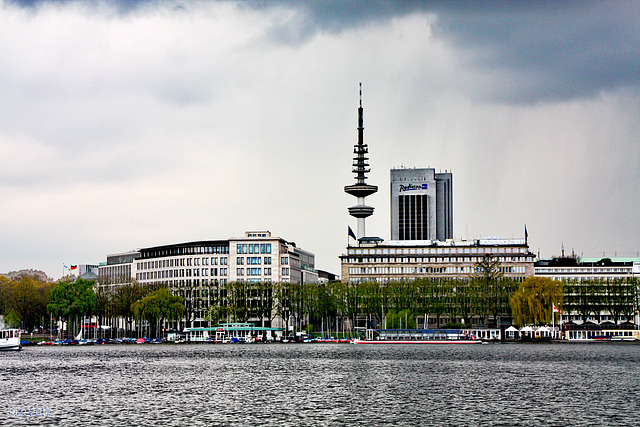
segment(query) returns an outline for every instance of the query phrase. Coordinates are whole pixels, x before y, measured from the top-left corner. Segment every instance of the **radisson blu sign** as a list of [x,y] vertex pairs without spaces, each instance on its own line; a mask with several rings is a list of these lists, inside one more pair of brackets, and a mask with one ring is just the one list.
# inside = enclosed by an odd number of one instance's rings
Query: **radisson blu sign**
[[418,190],[425,190],[428,188],[428,184],[424,183],[425,184],[418,185],[410,184],[404,185],[400,184],[400,192]]

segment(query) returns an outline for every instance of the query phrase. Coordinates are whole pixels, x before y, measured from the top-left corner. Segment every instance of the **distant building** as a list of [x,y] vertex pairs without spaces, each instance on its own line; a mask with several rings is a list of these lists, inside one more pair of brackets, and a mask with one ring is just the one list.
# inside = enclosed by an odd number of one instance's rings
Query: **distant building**
[[135,262],[140,256],[140,251],[136,250],[122,253],[107,255],[107,262],[99,264],[99,283],[101,287],[111,290],[118,287],[126,284],[130,284],[135,277],[136,266]]
[[319,283],[328,284],[328,283],[337,281],[340,279],[338,275],[326,271],[320,270],[318,270],[318,279]]
[[[183,297],[190,316],[189,326],[203,326],[213,295],[224,295],[224,287],[231,282],[245,283],[278,282],[303,283],[318,283],[318,273],[315,269],[315,257],[313,253],[298,248],[296,244],[281,238],[272,236],[269,231],[248,231],[241,237],[235,237],[224,240],[207,240],[151,247],[107,256],[107,263],[100,266],[100,286],[112,289],[135,280],[142,284],[165,284],[175,294]],[[264,319],[252,319],[259,322]]]
[[391,240],[420,240],[443,241],[453,238],[453,212],[452,173],[436,173],[432,167],[425,169],[394,169],[390,170],[391,196]]
[[537,276],[550,278],[554,280],[593,280],[610,279],[632,277],[640,277],[640,258],[588,258],[572,256],[570,257],[557,257],[549,259],[539,259],[535,264],[535,275]]
[[99,265],[89,264],[80,264],[74,272],[80,279],[87,280],[97,280],[99,277]]
[[490,255],[500,262],[500,273],[519,282],[533,275],[535,255],[530,252],[524,239],[480,239],[471,241],[456,241],[450,240],[445,242],[431,241],[380,241],[362,242],[357,246],[348,246],[346,254],[340,255],[342,281],[354,283],[369,281],[384,283],[396,280],[411,280],[424,277],[467,278],[476,272],[476,264],[484,255]]
[[544,277],[563,282],[562,325],[565,331],[582,330],[597,335],[599,330],[621,328],[636,328],[632,323],[636,320],[638,294],[639,290],[636,278],[640,277],[640,258],[586,258],[572,256],[538,260],[535,264],[535,276]]

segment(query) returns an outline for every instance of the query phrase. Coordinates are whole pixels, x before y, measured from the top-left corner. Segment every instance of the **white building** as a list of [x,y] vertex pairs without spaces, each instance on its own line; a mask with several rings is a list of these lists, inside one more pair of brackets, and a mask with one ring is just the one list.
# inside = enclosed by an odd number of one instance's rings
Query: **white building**
[[304,283],[314,283],[318,281],[318,274],[315,268],[315,258],[313,253],[298,248],[295,243],[271,235],[270,231],[249,231],[242,237],[235,237],[224,240],[198,241],[152,247],[107,256],[107,263],[100,265],[100,285],[110,289],[135,281],[141,284],[164,284],[175,294],[183,297],[192,322],[198,325],[204,323],[213,295],[226,285],[233,282],[246,283],[275,283],[279,282]]
[[554,280],[596,280],[617,279],[631,277],[640,277],[640,258],[636,257],[628,258],[621,258],[617,257],[611,258],[580,258],[573,256],[538,260],[535,264],[535,275],[537,276],[550,278]]
[[355,283],[369,281],[384,283],[395,280],[410,280],[423,277],[458,278],[470,277],[475,271],[477,262],[485,255],[490,255],[500,262],[500,272],[506,277],[521,281],[533,274],[534,254],[530,252],[524,239],[481,239],[470,241],[385,241],[375,238],[360,240],[359,246],[348,246],[346,254],[341,255],[341,276],[345,282]]

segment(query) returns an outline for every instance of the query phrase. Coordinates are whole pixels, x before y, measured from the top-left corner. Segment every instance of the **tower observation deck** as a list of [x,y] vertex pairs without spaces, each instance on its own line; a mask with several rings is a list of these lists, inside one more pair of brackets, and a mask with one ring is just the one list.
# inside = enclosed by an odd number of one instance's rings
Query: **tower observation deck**
[[368,147],[363,140],[363,132],[364,130],[363,123],[362,91],[360,83],[360,104],[358,110],[358,141],[354,148],[353,168],[352,171],[355,175],[356,184],[345,186],[344,191],[349,194],[357,198],[357,205],[348,208],[349,214],[357,219],[357,240],[366,237],[365,228],[365,219],[373,214],[374,208],[365,204],[365,197],[378,192],[378,187],[366,183],[367,175],[370,171],[368,161]]

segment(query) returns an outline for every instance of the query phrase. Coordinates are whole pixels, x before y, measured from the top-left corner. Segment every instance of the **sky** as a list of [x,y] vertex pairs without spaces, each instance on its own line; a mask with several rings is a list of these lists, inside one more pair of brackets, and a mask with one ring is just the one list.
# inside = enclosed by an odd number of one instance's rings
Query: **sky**
[[358,83],[363,87],[364,139],[369,146],[371,170],[367,183],[379,186],[379,192],[365,199],[376,211],[367,221],[367,235],[390,239],[389,170],[398,167],[432,168],[453,173],[454,238],[473,239],[491,236],[522,239],[526,224],[531,251],[544,258],[571,252],[586,256],[638,256],[640,249],[640,49],[640,3],[632,1],[497,1],[493,2],[333,1],[72,1],[0,1],[0,273],[30,268],[44,271],[55,280],[64,274],[63,264],[98,264],[109,254],[158,245],[241,236],[248,230],[266,230],[316,254],[316,268],[339,274],[339,258],[348,243],[347,226],[357,227],[346,209],[357,201],[343,190],[355,182],[351,171],[353,145],[357,143]]

